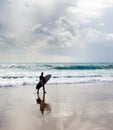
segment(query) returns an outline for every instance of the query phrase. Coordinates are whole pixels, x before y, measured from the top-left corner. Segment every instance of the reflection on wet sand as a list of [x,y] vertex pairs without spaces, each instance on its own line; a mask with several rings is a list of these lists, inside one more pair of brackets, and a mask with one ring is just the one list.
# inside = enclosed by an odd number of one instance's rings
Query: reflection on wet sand
[[40,105],[40,111],[42,114],[43,115],[44,115],[44,111],[48,112],[49,114],[51,112],[51,108],[50,104],[46,103],[45,100],[45,93],[43,93],[43,95],[42,100],[39,94],[37,96],[39,97],[36,99],[36,103]]
[[[42,93],[35,98],[35,94],[37,93],[32,93],[34,90],[34,88],[29,86],[30,87],[24,87],[4,88],[0,88],[0,130],[113,130],[113,84],[88,84],[81,84],[77,85],[72,84],[68,85],[64,85],[60,86],[56,85],[50,85],[47,89],[48,93],[46,95]],[[51,108],[51,103],[52,105],[52,111]]]

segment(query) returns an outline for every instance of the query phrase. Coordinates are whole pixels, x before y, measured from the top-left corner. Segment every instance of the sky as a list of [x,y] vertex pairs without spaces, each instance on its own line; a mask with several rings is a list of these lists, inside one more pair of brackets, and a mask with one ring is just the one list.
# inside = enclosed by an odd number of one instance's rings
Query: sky
[[25,62],[113,62],[113,4],[113,0],[45,0],[47,1],[39,0],[0,0],[0,63]]

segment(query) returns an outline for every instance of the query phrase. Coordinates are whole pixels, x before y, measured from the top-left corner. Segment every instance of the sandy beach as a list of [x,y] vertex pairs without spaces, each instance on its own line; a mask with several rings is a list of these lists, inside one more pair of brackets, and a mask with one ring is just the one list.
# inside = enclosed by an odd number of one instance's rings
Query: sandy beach
[[41,89],[38,97],[36,94],[35,86],[7,87],[1,87],[0,90],[0,130],[112,130],[113,128],[113,84],[61,84],[57,85],[46,85],[46,90],[47,92],[44,96]]

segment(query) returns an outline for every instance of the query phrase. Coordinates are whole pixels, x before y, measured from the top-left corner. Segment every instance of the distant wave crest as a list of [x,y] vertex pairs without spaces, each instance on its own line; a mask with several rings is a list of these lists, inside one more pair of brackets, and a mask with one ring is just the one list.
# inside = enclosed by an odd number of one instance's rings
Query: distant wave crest
[[90,70],[103,69],[113,69],[113,65],[109,64],[111,65],[80,65],[66,66],[58,66],[54,67],[54,69],[61,70]]

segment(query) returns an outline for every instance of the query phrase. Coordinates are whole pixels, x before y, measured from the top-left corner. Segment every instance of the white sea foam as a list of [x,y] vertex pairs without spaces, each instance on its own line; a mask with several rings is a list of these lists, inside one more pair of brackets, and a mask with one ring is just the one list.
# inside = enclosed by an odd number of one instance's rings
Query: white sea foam
[[100,64],[101,63],[95,64],[87,64],[89,63],[83,64],[71,63],[67,64],[63,63],[41,64],[31,63],[33,64],[0,64],[0,86],[8,86],[31,85],[35,85],[38,83],[40,74],[43,71],[45,75],[47,74],[51,74],[52,76],[51,80],[49,80],[48,84],[64,84],[83,83],[106,83],[113,82],[113,65],[112,63]]

